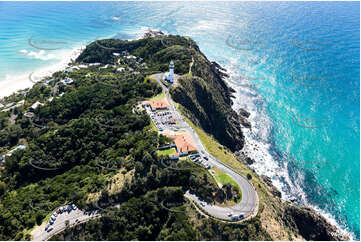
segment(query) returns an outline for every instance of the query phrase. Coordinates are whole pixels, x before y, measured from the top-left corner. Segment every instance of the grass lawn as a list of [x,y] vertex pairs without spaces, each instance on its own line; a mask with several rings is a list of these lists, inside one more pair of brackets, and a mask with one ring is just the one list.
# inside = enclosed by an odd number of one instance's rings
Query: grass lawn
[[151,119],[150,123],[151,124],[147,126],[143,129],[146,130],[148,130],[158,132],[158,130],[156,126],[155,125]]
[[214,176],[217,182],[223,185],[230,183],[234,189],[237,189],[240,193],[240,188],[236,182],[228,175],[217,168],[210,169],[214,171]]
[[157,153],[160,157],[160,155],[164,155],[168,156],[173,154],[176,153],[176,149],[175,148],[171,148],[169,149],[161,150],[157,150]]
[[158,101],[164,99],[165,99],[165,93],[163,90],[161,93],[146,100],[151,101]]

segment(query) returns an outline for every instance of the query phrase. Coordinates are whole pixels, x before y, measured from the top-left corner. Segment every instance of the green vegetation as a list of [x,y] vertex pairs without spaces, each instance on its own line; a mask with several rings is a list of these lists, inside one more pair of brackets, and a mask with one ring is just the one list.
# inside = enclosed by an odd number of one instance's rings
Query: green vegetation
[[176,153],[176,149],[175,148],[171,148],[169,149],[161,150],[157,150],[157,154],[160,156],[160,155],[169,156],[175,153]]
[[[13,240],[30,239],[30,231],[49,217],[50,211],[63,204],[74,203],[82,210],[98,209],[95,204],[102,204],[105,210],[102,217],[68,229],[51,239],[58,240],[70,239],[75,240],[262,240],[300,238],[297,234],[302,228],[303,215],[293,219],[292,211],[278,198],[271,195],[259,176],[238,160],[221,143],[232,150],[239,148],[235,143],[242,145],[242,135],[238,132],[236,118],[230,110],[230,95],[228,87],[220,80],[213,63],[209,62],[191,39],[177,36],[159,38],[150,38],[133,41],[103,40],[90,44],[78,58],[77,63],[92,63],[97,62],[125,67],[121,72],[111,66],[105,69],[94,66],[67,73],[58,71],[51,78],[50,86],[36,85],[26,94],[17,94],[0,101],[5,104],[25,100],[24,104],[7,112],[0,112],[0,153],[6,152],[19,143],[27,144],[27,149],[14,152],[12,156],[7,158],[0,175],[0,240]],[[192,55],[194,59],[192,70],[192,79],[181,82],[179,89],[171,90],[172,96],[184,106],[184,112],[191,121],[203,128],[194,127],[208,151],[238,172],[253,176],[249,181],[255,186],[260,197],[260,209],[257,216],[241,223],[234,224],[224,223],[203,217],[182,195],[189,190],[209,202],[224,201],[237,198],[232,195],[232,187],[226,184],[220,190],[213,176],[201,166],[187,160],[172,161],[165,155],[158,155],[157,148],[169,142],[166,137],[158,134],[154,125],[144,111],[132,112],[138,101],[162,97],[161,88],[148,75],[167,70],[170,60],[175,60],[175,73],[182,75],[188,73]],[[23,115],[36,100],[45,104],[34,111],[36,117],[32,122]],[[113,56],[113,49],[100,48],[99,44],[136,56],[136,60]],[[55,87],[55,83],[67,76],[75,81],[72,85]],[[170,211],[159,205],[163,201],[169,202],[168,207],[180,212]],[[112,208],[114,204],[120,204],[120,209]],[[53,101],[45,101],[54,96]],[[205,132],[212,133],[214,139]],[[179,94],[185,91],[185,97]],[[223,175],[221,180],[227,182]]]
[[146,100],[153,101],[157,101],[165,99],[165,93],[163,90],[161,93],[155,96],[148,99]]
[[231,184],[236,190],[240,191],[240,189],[237,183],[228,175],[220,170],[216,168],[212,168],[212,171],[214,171],[214,175],[217,182],[223,185],[227,184]]

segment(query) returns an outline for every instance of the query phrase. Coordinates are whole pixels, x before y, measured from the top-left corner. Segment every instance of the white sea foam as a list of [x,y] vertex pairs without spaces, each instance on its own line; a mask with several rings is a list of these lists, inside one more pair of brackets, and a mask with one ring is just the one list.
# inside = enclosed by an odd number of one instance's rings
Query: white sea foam
[[[57,51],[56,57],[59,61],[55,64],[35,70],[33,71],[36,80],[39,80],[47,76],[51,75],[55,72],[65,69],[71,61],[77,58],[80,54],[84,46],[67,50]],[[0,80],[0,98],[11,94],[16,91],[21,90],[32,87],[35,84],[29,80],[29,76],[31,72],[18,75],[6,75],[5,80]],[[45,60],[49,60],[55,58],[51,55],[46,53],[42,50],[36,53],[30,52],[26,50],[20,50],[21,53],[27,54],[32,57],[39,59]]]
[[119,17],[112,17],[112,20],[117,21],[121,20],[121,18]]
[[[249,69],[246,65],[240,70],[237,59],[231,59],[229,64],[225,64],[225,68],[229,77],[225,81],[236,91],[233,108],[236,112],[240,108],[247,110],[250,114],[248,119],[251,123],[252,129],[243,129],[245,136],[245,144],[242,150],[245,155],[251,158],[255,161],[251,166],[259,174],[269,176],[272,180],[273,184],[280,190],[283,199],[288,200],[297,199],[297,203],[314,208],[317,212],[321,214],[333,225],[339,228],[341,234],[347,235],[353,239],[353,234],[347,231],[340,226],[331,214],[315,206],[311,206],[307,201],[307,196],[303,189],[304,185],[304,173],[300,171],[297,172],[297,178],[291,178],[289,172],[289,166],[291,164],[284,160],[277,160],[272,154],[271,130],[273,125],[272,121],[267,114],[267,104],[259,93],[255,90],[256,84],[245,78],[241,78],[240,71],[245,72]],[[274,83],[276,80],[272,80],[269,76],[267,82]]]

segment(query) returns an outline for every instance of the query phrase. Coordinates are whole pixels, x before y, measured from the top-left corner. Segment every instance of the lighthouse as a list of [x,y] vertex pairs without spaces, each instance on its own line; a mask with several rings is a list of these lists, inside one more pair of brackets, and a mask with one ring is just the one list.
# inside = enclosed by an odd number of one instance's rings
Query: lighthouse
[[165,80],[171,84],[173,84],[174,80],[174,63],[172,60],[169,65],[169,72],[165,73],[164,76],[164,80]]
[[174,79],[174,63],[175,62],[171,61],[169,67],[169,82],[172,83],[173,83]]

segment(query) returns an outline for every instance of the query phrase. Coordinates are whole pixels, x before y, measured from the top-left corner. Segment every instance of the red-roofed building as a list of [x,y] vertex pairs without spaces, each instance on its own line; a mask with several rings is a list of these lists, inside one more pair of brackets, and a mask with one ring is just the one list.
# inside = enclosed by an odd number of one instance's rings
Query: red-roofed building
[[164,110],[169,108],[169,104],[164,98],[163,100],[155,101],[144,101],[143,100],[142,105],[149,105],[151,107],[152,111],[160,110]]
[[178,134],[174,135],[166,134],[166,136],[172,139],[173,139],[177,149],[177,152],[181,154],[187,154],[190,152],[195,151],[197,150],[191,137],[188,133],[184,133],[182,134]]

